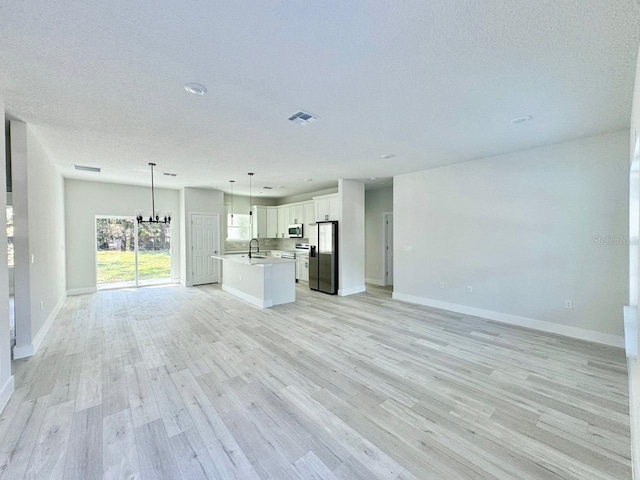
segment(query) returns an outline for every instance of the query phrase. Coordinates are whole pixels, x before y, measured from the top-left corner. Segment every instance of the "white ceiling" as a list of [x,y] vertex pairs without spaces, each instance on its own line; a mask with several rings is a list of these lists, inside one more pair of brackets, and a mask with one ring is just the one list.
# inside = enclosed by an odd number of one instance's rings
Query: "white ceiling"
[[[196,186],[228,189],[228,179],[236,179],[235,193],[247,193],[247,171],[255,172],[254,186],[285,186],[268,194],[281,197],[334,186],[338,178],[379,178],[629,127],[636,50],[640,41],[640,8],[637,0],[422,0],[397,2],[379,1],[283,1],[67,0],[5,1],[0,2],[0,95],[4,96],[8,114],[30,124],[66,177],[148,185],[148,161],[157,162],[157,171],[179,173],[175,178],[156,176],[158,185],[167,187]],[[321,117],[304,128],[286,119],[301,108]],[[210,92],[204,97],[189,95],[182,88],[188,82],[203,83]],[[101,175],[73,171],[73,163],[101,167]],[[514,126],[510,118],[531,114],[534,120]],[[392,159],[381,159],[387,153],[396,154]]]

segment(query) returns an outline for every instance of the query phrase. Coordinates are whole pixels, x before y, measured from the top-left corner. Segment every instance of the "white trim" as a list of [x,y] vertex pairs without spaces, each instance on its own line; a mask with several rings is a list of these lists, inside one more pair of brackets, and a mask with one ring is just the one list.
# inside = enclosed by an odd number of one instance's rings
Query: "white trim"
[[29,345],[19,346],[17,345],[13,347],[13,358],[17,360],[18,359],[27,358],[33,356],[34,353],[33,348],[33,344],[27,344]]
[[617,347],[624,348],[625,345],[623,336],[602,333],[577,327],[503,313],[471,307],[410,295],[394,292],[392,298],[398,300],[427,306],[439,309],[470,315],[508,324],[515,325],[574,338]]
[[186,283],[185,280],[181,279],[179,279],[177,283],[179,283],[181,285],[186,287]]
[[94,287],[83,287],[85,288],[81,288],[71,289],[67,290],[66,293],[67,296],[71,296],[89,294],[96,293],[98,288]]
[[222,284],[222,289],[227,292],[234,295],[243,300],[251,304],[260,308],[268,308],[274,306],[272,301],[263,300],[257,297],[248,294],[226,284]]
[[58,302],[47,317],[47,319],[38,332],[30,344],[22,346],[14,346],[13,351],[13,355],[14,359],[26,358],[34,355],[40,347],[63,305],[66,298],[66,294],[63,294]]
[[338,296],[347,296],[359,293],[365,292],[366,291],[366,287],[363,283],[363,285],[346,289],[339,289],[338,292]]
[[377,278],[365,278],[365,283],[373,284],[376,285],[381,286],[385,286],[385,282],[381,279]]
[[4,409],[15,389],[14,382],[14,376],[10,376],[0,390],[0,411],[1,413]]
[[[391,249],[388,249],[387,236],[387,222],[390,215],[393,223],[393,212],[383,212],[382,229],[382,248],[383,250],[382,255],[383,277],[382,281],[381,286],[393,285],[393,271],[392,273],[392,282],[390,285],[388,282],[389,275],[387,270],[388,266],[388,252],[393,252],[393,245],[391,245]],[[393,236],[393,230],[392,233]]]
[[634,357],[638,356],[639,350],[638,345],[639,341],[638,330],[638,308],[635,306],[623,306],[624,317],[625,347],[627,357]]
[[66,294],[63,294],[60,299],[56,305],[52,310],[48,316],[47,319],[38,332],[32,342],[34,355],[38,351],[51,326],[55,320],[59,312],[63,305],[66,298]]

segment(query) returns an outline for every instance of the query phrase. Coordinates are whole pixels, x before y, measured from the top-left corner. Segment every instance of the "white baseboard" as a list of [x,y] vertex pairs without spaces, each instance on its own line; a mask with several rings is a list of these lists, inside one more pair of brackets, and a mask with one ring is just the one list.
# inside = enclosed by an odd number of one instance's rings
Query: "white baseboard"
[[41,345],[44,339],[48,333],[51,326],[55,320],[59,312],[63,305],[66,298],[66,294],[64,293],[56,305],[52,310],[48,316],[47,319],[38,332],[32,342],[33,348],[33,355],[37,352]]
[[375,278],[365,278],[365,283],[381,286],[385,286],[383,279]]
[[63,294],[59,301],[49,314],[47,319],[38,332],[35,337],[29,345],[19,346],[16,345],[13,349],[13,355],[14,359],[26,358],[32,356],[37,352],[49,331],[50,328],[63,305],[66,298],[66,294]]
[[66,295],[69,296],[81,295],[94,293],[98,292],[96,287],[84,287],[86,288],[82,288],[70,289],[66,291]]
[[27,358],[33,356],[34,352],[33,348],[33,344],[30,344],[22,346],[15,345],[13,348],[13,358],[17,360],[18,359]]
[[273,306],[272,301],[267,301],[247,294],[235,288],[229,286],[225,284],[222,284],[222,289],[227,292],[232,294],[249,303],[255,306],[262,308],[268,308]]
[[338,291],[338,295],[341,296],[347,296],[359,293],[365,292],[366,291],[366,287],[363,283],[363,285],[346,289],[339,289]]
[[14,384],[14,376],[10,376],[0,390],[0,414],[4,409],[15,389]]
[[503,323],[525,327],[546,332],[621,348],[625,348],[624,336],[613,335],[566,325],[514,315],[445,302],[437,300],[394,292],[393,299],[399,300],[449,311],[483,318]]

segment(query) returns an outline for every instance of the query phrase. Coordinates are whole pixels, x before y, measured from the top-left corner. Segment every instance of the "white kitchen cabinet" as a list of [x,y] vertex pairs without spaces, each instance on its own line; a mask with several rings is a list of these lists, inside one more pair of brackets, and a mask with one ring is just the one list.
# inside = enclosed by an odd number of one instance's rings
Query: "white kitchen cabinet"
[[278,213],[278,219],[277,238],[288,238],[287,232],[288,234],[287,226],[288,228],[288,211],[286,206],[277,207]]
[[339,194],[332,194],[330,195],[326,195],[319,197],[314,197],[315,205],[315,215],[316,221],[340,220],[341,212]]
[[303,220],[305,235],[305,237],[309,237],[307,233],[309,230],[310,225],[316,223],[315,208],[315,203],[312,201],[303,203]]
[[277,207],[253,206],[252,209],[253,214],[252,235],[253,238],[276,238],[278,227]]
[[296,257],[297,267],[297,280],[308,282],[309,280],[309,258],[307,255],[301,256]]
[[275,207],[266,207],[266,238],[277,238],[278,228],[278,209]]
[[266,207],[256,206],[252,207],[253,216],[252,221],[251,234],[252,238],[268,238],[267,233],[267,211]]

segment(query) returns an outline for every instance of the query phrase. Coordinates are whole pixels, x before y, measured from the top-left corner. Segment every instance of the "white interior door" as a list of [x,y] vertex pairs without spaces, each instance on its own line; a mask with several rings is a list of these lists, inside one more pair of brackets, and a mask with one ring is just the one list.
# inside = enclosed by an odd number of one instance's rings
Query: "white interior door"
[[385,238],[385,285],[393,285],[393,213],[385,213],[384,216]]
[[219,216],[216,214],[191,214],[191,221],[192,275],[192,285],[198,285],[211,283],[215,283],[219,281],[219,261],[211,258],[211,255],[216,255],[219,251]]

